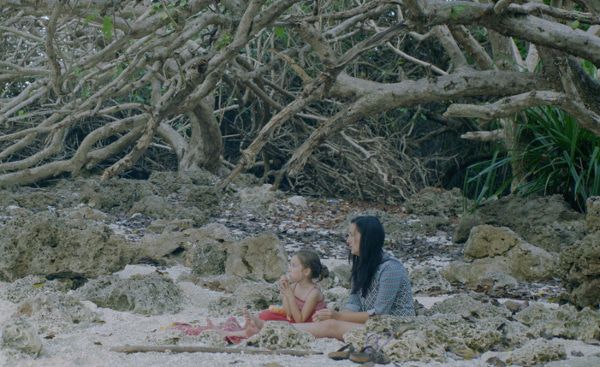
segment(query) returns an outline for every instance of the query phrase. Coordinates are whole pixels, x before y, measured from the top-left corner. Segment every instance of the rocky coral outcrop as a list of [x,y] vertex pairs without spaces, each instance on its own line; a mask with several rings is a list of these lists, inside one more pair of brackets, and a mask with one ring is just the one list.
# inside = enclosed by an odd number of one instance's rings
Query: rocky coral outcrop
[[71,295],[62,293],[50,292],[39,294],[22,302],[18,307],[15,317],[25,317],[36,326],[38,334],[45,334],[51,337],[62,332],[78,327],[86,327],[94,323],[101,321],[99,315],[85,305],[78,299]]
[[566,350],[564,346],[560,341],[556,341],[543,339],[536,339],[528,342],[523,346],[511,352],[505,360],[509,365],[528,366],[536,366],[553,361],[561,360],[566,358]]
[[0,288],[0,297],[14,303],[18,303],[42,293],[55,292],[66,292],[75,286],[73,279],[61,279],[49,280],[42,276],[35,276],[31,275],[26,277],[19,279]]
[[41,212],[27,217],[16,217],[7,223],[0,233],[0,251],[3,255],[0,259],[0,279],[13,280],[29,275],[68,275],[86,277],[93,277],[104,274],[108,274],[122,269],[132,259],[132,250],[123,237],[114,234],[108,226],[97,222],[77,221],[68,221],[49,212]]
[[124,280],[114,275],[101,277],[91,280],[82,287],[77,290],[77,294],[83,299],[91,301],[101,307],[105,307],[120,311],[129,311],[145,315],[153,315],[179,312],[183,298],[182,291],[169,277],[156,273],[148,275],[134,275]]
[[59,211],[61,215],[69,220],[82,221],[86,220],[90,221],[103,222],[107,221],[111,218],[109,215],[97,209],[91,207],[85,204],[80,204],[75,207],[63,209]]
[[310,343],[314,341],[314,337],[310,334],[299,330],[295,328],[288,323],[282,322],[266,322],[261,331],[247,340],[246,344],[274,350],[281,349],[306,349]]
[[478,225],[487,224],[508,227],[530,243],[548,251],[557,252],[579,240],[585,235],[584,220],[583,215],[571,209],[560,195],[539,197],[530,197],[508,196],[484,205],[471,214],[464,215],[455,230],[454,237],[454,242],[463,242],[468,239],[471,229]]
[[[437,314],[432,316],[400,317],[389,317],[389,316],[370,318],[365,325],[365,329],[354,329],[344,335],[345,341],[360,349],[370,342],[376,340],[378,345],[372,346],[382,351],[392,362],[420,361],[424,362],[437,361],[445,361],[449,352],[464,359],[471,359],[484,352],[496,346],[500,346],[505,340],[500,330],[505,320],[499,317],[493,318],[484,318],[473,321],[466,320],[461,316],[450,314]],[[368,337],[375,334],[379,335],[376,337]]]
[[537,303],[529,306],[516,313],[513,320],[510,310],[493,299],[480,296],[458,295],[435,304],[424,316],[408,317],[398,317],[384,316],[369,318],[363,329],[356,329],[344,334],[344,340],[357,348],[362,348],[367,344],[382,352],[394,362],[418,361],[425,362],[437,361],[443,362],[450,358],[472,359],[491,350],[509,350],[500,354],[503,363],[531,366],[565,357],[565,349],[560,343],[546,340],[555,337],[593,342],[598,341],[600,326],[600,313],[589,309],[579,312],[572,306],[562,306],[557,309],[551,309]]
[[254,237],[249,237],[228,246],[225,270],[228,275],[270,281],[275,281],[287,270],[287,257],[283,246],[275,234],[269,233],[264,233]]
[[565,249],[560,255],[560,271],[561,277],[565,286],[569,292],[570,301],[574,304],[580,307],[584,307],[588,306],[596,308],[600,305],[600,265],[600,231],[591,233],[584,238],[573,245]]
[[34,327],[23,317],[18,317],[10,320],[2,327],[2,337],[1,344],[3,348],[11,349],[16,351],[34,356],[38,356],[42,349],[42,341]]
[[238,278],[235,284],[235,288],[232,290],[232,294],[225,295],[216,300],[209,303],[209,311],[212,315],[219,316],[238,314],[243,309],[249,309],[253,311],[258,311],[266,309],[272,304],[280,304],[279,292],[277,286],[271,283],[246,281]]
[[163,262],[168,258],[172,258],[184,253],[184,264],[192,268],[193,273],[200,275],[216,275],[225,273],[226,245],[233,240],[233,236],[225,226],[218,224],[209,224],[199,228],[187,228],[186,223],[165,222],[162,233],[146,233],[142,239],[139,251],[140,260],[150,259],[155,262]]
[[455,217],[462,213],[464,207],[468,200],[462,196],[460,189],[456,188],[448,191],[443,189],[432,187],[425,187],[415,195],[411,196],[405,203],[405,207],[408,213],[412,214],[421,215],[449,217]]
[[474,259],[504,255],[511,249],[522,242],[522,239],[515,233],[507,227],[496,227],[488,225],[481,225],[472,228],[469,238],[465,245],[464,252],[465,258],[473,260]]
[[278,197],[282,196],[281,191],[272,191],[272,185],[268,184],[265,184],[261,186],[243,187],[238,190],[237,194],[240,198],[238,203],[240,211],[254,214],[258,216],[263,216],[272,210],[272,206]]
[[106,212],[128,212],[135,203],[145,197],[153,195],[154,191],[151,183],[143,180],[111,179],[100,182],[101,181],[90,179],[82,179],[77,181],[79,185],[80,198],[81,202],[86,204],[91,207]]
[[464,318],[485,318],[496,317],[507,318],[511,315],[511,311],[507,309],[504,305],[500,304],[494,299],[479,296],[478,298],[482,298],[485,302],[474,298],[467,294],[458,294],[435,304],[431,308],[428,313],[429,315],[440,314],[447,314],[458,315]]
[[197,230],[187,230],[193,234],[194,241],[192,246],[186,251],[185,260],[185,264],[191,267],[193,274],[201,276],[225,274],[225,266],[227,259],[227,249],[231,245],[234,238],[228,228],[221,224],[211,223]]
[[563,305],[556,309],[549,309],[540,304],[533,304],[517,313],[514,317],[516,320],[529,327],[528,334],[540,337],[559,337],[567,339],[576,339],[588,342],[600,340],[600,312],[587,308],[579,312],[571,305]]
[[585,221],[586,225],[586,229],[589,233],[596,232],[600,232],[600,196],[589,197],[586,201],[586,217]]
[[452,287],[449,282],[445,279],[435,267],[429,266],[421,266],[410,271],[410,276],[413,293],[417,295],[421,294],[426,295],[433,295],[446,294],[452,291]]
[[487,291],[501,287],[509,287],[514,285],[514,279],[522,281],[539,281],[552,279],[556,274],[557,259],[552,254],[521,239],[517,234],[507,227],[496,227],[488,225],[480,225],[473,228],[464,249],[466,263],[458,261],[452,263],[441,272],[450,283],[466,285],[470,289]]

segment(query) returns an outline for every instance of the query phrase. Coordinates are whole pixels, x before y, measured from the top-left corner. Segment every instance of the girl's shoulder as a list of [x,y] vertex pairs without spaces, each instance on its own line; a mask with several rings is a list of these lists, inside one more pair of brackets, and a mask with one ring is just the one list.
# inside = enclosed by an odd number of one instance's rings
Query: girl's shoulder
[[294,292],[295,296],[300,299],[305,300],[305,301],[312,297],[319,297],[322,295],[322,291],[318,285],[314,285],[314,286],[308,289],[300,289],[296,288]]

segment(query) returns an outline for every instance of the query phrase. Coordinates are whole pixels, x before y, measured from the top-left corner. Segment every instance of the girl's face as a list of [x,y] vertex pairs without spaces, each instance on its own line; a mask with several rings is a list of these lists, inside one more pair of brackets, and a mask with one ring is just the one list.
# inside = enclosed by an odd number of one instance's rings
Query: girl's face
[[304,267],[297,256],[293,256],[290,261],[288,268],[288,277],[290,282],[298,282],[302,280],[310,275],[310,269]]
[[351,224],[350,224],[348,236],[347,240],[347,244],[350,250],[351,254],[356,256],[360,256],[360,245],[361,235],[357,229],[355,224],[353,223]]

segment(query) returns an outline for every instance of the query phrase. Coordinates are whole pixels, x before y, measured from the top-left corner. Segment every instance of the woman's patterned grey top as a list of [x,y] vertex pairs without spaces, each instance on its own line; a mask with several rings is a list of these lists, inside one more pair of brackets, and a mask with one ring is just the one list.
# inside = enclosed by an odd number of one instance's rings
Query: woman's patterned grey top
[[362,297],[359,289],[358,293],[351,293],[348,302],[345,307],[348,310],[356,312],[368,312],[372,315],[415,316],[413,301],[411,284],[406,270],[402,264],[395,258],[385,253],[370,286],[368,291],[366,297]]

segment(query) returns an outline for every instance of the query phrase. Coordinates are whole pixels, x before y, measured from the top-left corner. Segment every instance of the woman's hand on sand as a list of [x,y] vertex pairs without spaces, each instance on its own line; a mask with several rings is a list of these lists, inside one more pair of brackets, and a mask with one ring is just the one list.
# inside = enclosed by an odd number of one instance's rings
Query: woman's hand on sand
[[313,316],[313,320],[314,322],[323,321],[330,319],[337,319],[338,315],[338,312],[334,310],[328,309],[322,309],[317,311],[316,311],[314,315]]

